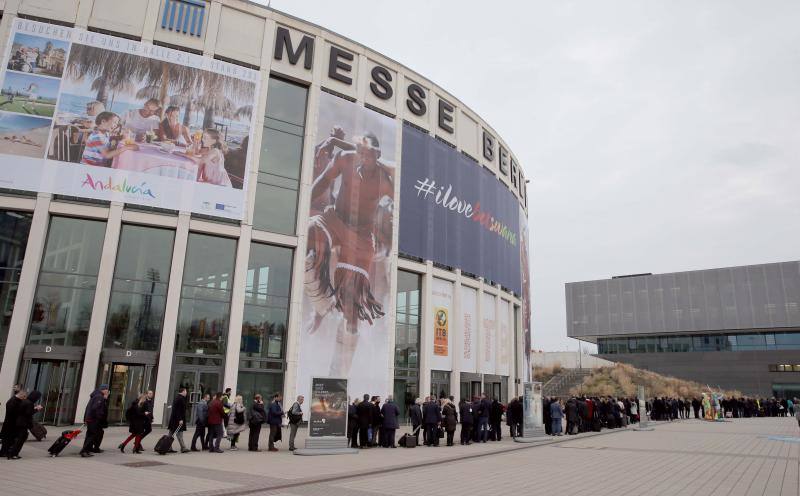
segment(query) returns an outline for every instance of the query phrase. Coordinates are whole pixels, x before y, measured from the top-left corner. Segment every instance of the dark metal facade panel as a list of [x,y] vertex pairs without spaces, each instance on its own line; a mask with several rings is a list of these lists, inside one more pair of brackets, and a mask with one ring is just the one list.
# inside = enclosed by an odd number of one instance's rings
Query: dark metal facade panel
[[788,262],[631,277],[571,283],[566,283],[567,311],[567,336],[594,338],[600,336],[729,330],[800,328],[800,261]]

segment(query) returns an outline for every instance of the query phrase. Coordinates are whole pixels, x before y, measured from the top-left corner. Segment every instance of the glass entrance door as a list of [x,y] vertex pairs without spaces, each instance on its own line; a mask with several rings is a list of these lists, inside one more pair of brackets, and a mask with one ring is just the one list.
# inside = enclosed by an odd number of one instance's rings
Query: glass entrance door
[[194,409],[194,404],[202,400],[202,397],[207,393],[213,396],[216,392],[220,391],[220,373],[216,370],[192,369],[179,369],[174,372],[171,395],[168,399],[168,403],[165,407],[165,412],[164,423],[169,417],[169,412],[166,408],[171,404],[172,400],[181,388],[185,387],[188,392],[187,413],[187,419],[190,419],[190,426],[194,423],[193,413]]
[[146,391],[149,385],[147,370],[148,366],[137,364],[131,364],[113,363],[111,369],[108,381],[110,388],[108,418],[109,423],[115,424],[120,424],[125,422],[124,412],[133,400]]
[[75,414],[75,404],[77,397],[77,387],[80,376],[81,363],[77,361],[30,359],[26,366],[26,372],[23,384],[28,391],[38,390],[42,395],[41,404],[44,408],[35,415],[34,419],[38,422],[51,425],[67,425],[73,423]]

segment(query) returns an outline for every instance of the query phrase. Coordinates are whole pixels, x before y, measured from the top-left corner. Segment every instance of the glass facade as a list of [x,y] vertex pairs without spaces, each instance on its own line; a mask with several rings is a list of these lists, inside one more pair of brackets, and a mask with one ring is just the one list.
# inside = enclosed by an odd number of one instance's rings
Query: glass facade
[[598,338],[598,354],[654,353],[683,352],[736,351],[764,351],[787,350],[800,350],[800,332],[776,332],[772,333],[728,333],[689,335],[643,336],[617,338]]
[[398,270],[397,275],[395,357],[394,398],[403,419],[407,418],[408,410],[419,395],[419,349],[421,327],[420,320],[420,312],[421,276],[414,273]]
[[253,227],[257,229],[287,234],[294,234],[296,230],[296,216],[306,112],[307,95],[308,91],[306,87],[280,79],[271,77],[268,86],[267,106],[258,165],[258,177],[254,213]]
[[32,218],[32,214],[10,211],[0,211],[0,272],[0,310],[2,314],[0,318],[0,363],[1,363],[7,340],[9,326],[12,316],[22,266],[24,259]]
[[221,355],[225,353],[237,240],[196,233],[189,233],[176,334],[176,353],[193,353],[199,355]]
[[174,231],[163,229],[133,225],[123,225],[121,232],[107,319],[104,347],[118,349],[156,351],[159,347],[164,315],[174,239]]
[[106,222],[65,217],[53,217],[50,222],[32,313],[28,344],[37,345],[85,346],[89,328],[106,226]]

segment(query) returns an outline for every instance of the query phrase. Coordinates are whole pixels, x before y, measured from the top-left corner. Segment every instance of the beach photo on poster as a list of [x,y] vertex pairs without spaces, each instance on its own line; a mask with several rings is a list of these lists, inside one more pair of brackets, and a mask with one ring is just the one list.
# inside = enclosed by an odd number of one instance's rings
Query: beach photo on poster
[[37,116],[52,117],[54,113],[59,89],[59,80],[50,78],[7,71],[0,93],[0,110]]
[[27,73],[40,74],[60,78],[63,72],[69,47],[69,43],[63,41],[40,37],[22,33],[17,33],[14,37],[7,69]]
[[41,118],[0,111],[0,153],[4,153],[35,158],[43,158],[51,123],[50,119]]

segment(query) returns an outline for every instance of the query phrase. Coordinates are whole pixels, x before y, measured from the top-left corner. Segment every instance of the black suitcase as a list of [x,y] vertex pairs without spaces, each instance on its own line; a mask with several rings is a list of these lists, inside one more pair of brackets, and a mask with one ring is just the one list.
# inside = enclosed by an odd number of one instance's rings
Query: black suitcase
[[401,447],[408,448],[415,448],[417,445],[417,438],[411,434],[405,433],[400,439],[398,443]]
[[34,422],[32,427],[30,429],[31,433],[37,441],[40,441],[46,437],[47,433],[47,429],[39,423]]
[[62,432],[58,439],[54,442],[48,450],[48,453],[53,457],[58,456],[71,441],[80,434],[81,429],[73,431],[67,430]]
[[154,448],[154,451],[161,455],[165,455],[172,449],[172,445],[174,441],[174,431],[164,435],[159,439]]

